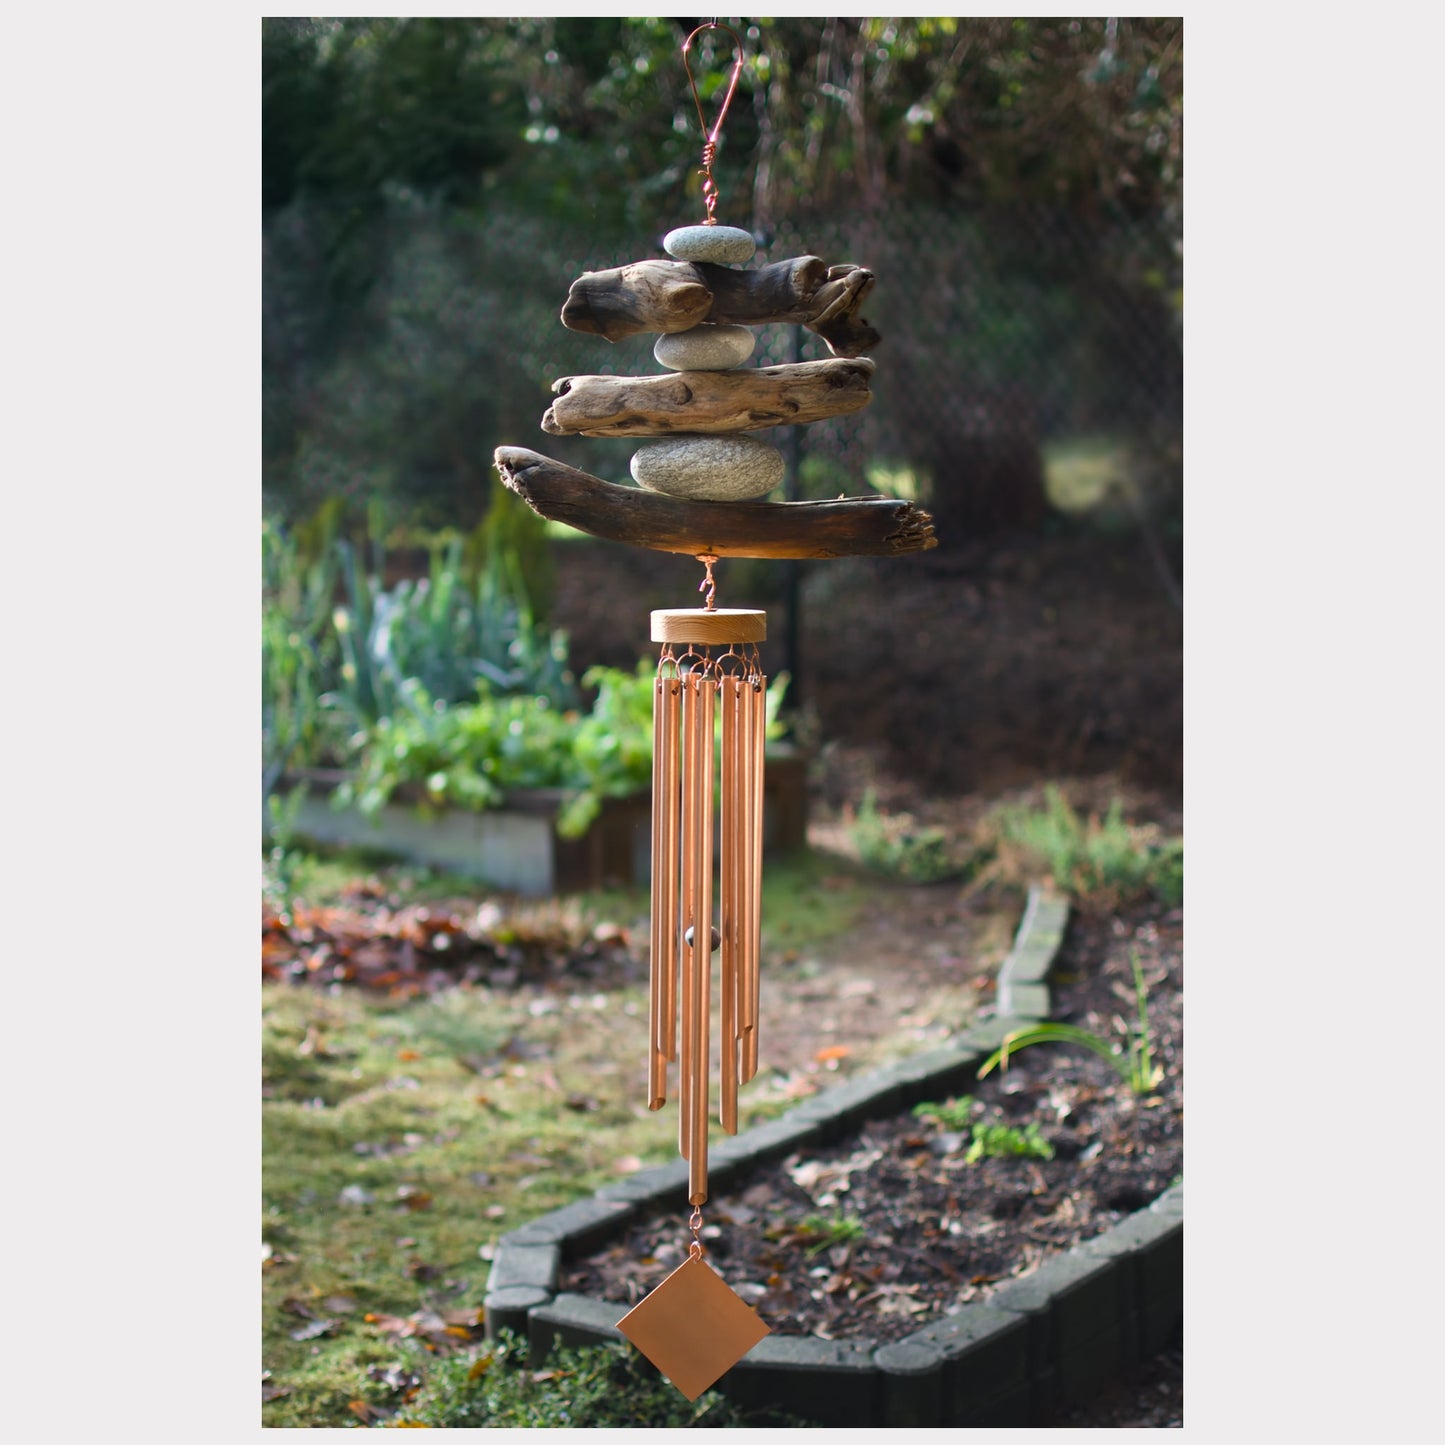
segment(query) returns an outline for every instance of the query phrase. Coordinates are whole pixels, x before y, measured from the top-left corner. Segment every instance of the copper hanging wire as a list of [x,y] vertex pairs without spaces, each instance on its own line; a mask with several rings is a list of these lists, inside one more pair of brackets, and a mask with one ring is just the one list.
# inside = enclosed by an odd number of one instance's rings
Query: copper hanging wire
[[696,558],[705,565],[705,575],[697,590],[705,593],[705,608],[709,611],[716,611],[716,583],[713,571],[714,564],[719,560],[716,555],[702,554]]
[[[703,166],[699,173],[703,178],[702,190],[706,213],[705,225],[717,225],[716,212],[718,191],[712,172],[718,141],[744,65],[744,57],[741,40],[732,29],[714,19],[698,27],[689,34],[682,47],[682,60],[697,109],[704,140],[702,155]],[[693,42],[704,30],[721,29],[733,39],[736,58],[722,104],[713,127],[709,130],[695,79],[687,57]]]

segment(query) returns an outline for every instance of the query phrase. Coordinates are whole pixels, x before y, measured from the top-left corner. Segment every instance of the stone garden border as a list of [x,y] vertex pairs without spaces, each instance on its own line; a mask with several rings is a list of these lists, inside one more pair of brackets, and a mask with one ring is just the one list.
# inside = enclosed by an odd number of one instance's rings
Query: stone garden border
[[[783,1412],[833,1427],[1032,1426],[1055,1408],[1087,1401],[1129,1369],[1165,1347],[1183,1320],[1183,1189],[1180,1183],[1112,1229],[1001,1285],[986,1301],[969,1304],[892,1344],[769,1334],[714,1387],[749,1410]],[[710,1152],[710,1182],[719,1188],[798,1149],[834,1142],[870,1118],[889,1117],[924,1101],[968,1090],[980,1065],[1009,1031],[1048,1017],[1051,1006],[1046,978],[1062,943],[1068,904],[1033,890],[998,981],[996,1015],[947,1043],[816,1095],[782,1117],[729,1138]],[[527,1337],[533,1361],[540,1361],[552,1346],[626,1341],[616,1326],[628,1306],[556,1290],[563,1261],[587,1256],[642,1213],[682,1197],[688,1168],[681,1159],[633,1175],[501,1236],[493,1259],[485,1302],[487,1336],[508,1330]]]

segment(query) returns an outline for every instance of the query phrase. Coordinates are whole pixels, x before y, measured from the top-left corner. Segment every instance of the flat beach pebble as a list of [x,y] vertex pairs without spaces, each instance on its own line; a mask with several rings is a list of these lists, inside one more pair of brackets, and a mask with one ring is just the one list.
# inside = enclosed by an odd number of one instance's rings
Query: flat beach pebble
[[752,356],[756,337],[750,327],[727,324],[703,324],[684,331],[661,335],[654,347],[654,357],[663,366],[673,371],[733,369]]
[[748,436],[717,436],[676,437],[642,447],[631,458],[630,473],[641,488],[681,498],[708,501],[739,501],[760,497],[773,490],[784,478],[784,457],[778,449]]
[[739,228],[717,225],[693,225],[674,229],[664,237],[663,248],[676,259],[689,262],[706,262],[718,264],[743,263],[752,258],[756,248],[752,234]]

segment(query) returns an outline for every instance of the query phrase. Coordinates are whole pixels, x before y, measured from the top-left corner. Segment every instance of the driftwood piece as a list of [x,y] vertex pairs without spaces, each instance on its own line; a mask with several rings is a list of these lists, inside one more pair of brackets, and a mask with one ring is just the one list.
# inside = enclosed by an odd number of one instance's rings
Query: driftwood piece
[[603,336],[610,343],[641,332],[675,333],[707,321],[722,324],[800,323],[821,337],[836,357],[856,357],[878,345],[880,334],[857,313],[877,280],[870,270],[850,264],[829,267],[817,257],[803,256],[747,271],[713,264],[651,259],[608,270],[585,273],[573,282],[561,314],[562,323],[571,330]]
[[689,501],[610,483],[524,448],[498,447],[493,460],[504,483],[540,515],[605,539],[656,550],[694,556],[817,559],[854,555],[892,556],[936,547],[931,517],[906,500],[878,497],[799,502],[705,502]]
[[690,371],[638,377],[585,375],[561,378],[552,387],[558,398],[542,417],[541,429],[551,435],[630,436],[714,435],[812,422],[861,410],[871,399],[869,384],[876,365],[866,357],[717,371]]

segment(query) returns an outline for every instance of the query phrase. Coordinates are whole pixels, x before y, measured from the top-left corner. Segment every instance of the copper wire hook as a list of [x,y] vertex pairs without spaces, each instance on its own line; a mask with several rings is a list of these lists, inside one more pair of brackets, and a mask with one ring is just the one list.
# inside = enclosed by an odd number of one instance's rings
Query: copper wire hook
[[708,611],[713,611],[716,607],[716,583],[713,573],[713,566],[719,560],[716,555],[702,554],[696,558],[705,565],[705,575],[697,590],[706,593],[705,606]]
[[[696,106],[704,139],[702,158],[703,194],[707,214],[704,225],[718,225],[715,214],[718,192],[712,173],[718,140],[744,65],[744,55],[741,40],[730,27],[713,20],[696,28],[686,39],[682,48],[682,59]],[[722,29],[733,39],[736,55],[736,59],[724,98],[715,123],[709,131],[702,103],[688,59],[688,54],[693,42],[700,33],[712,29]]]

